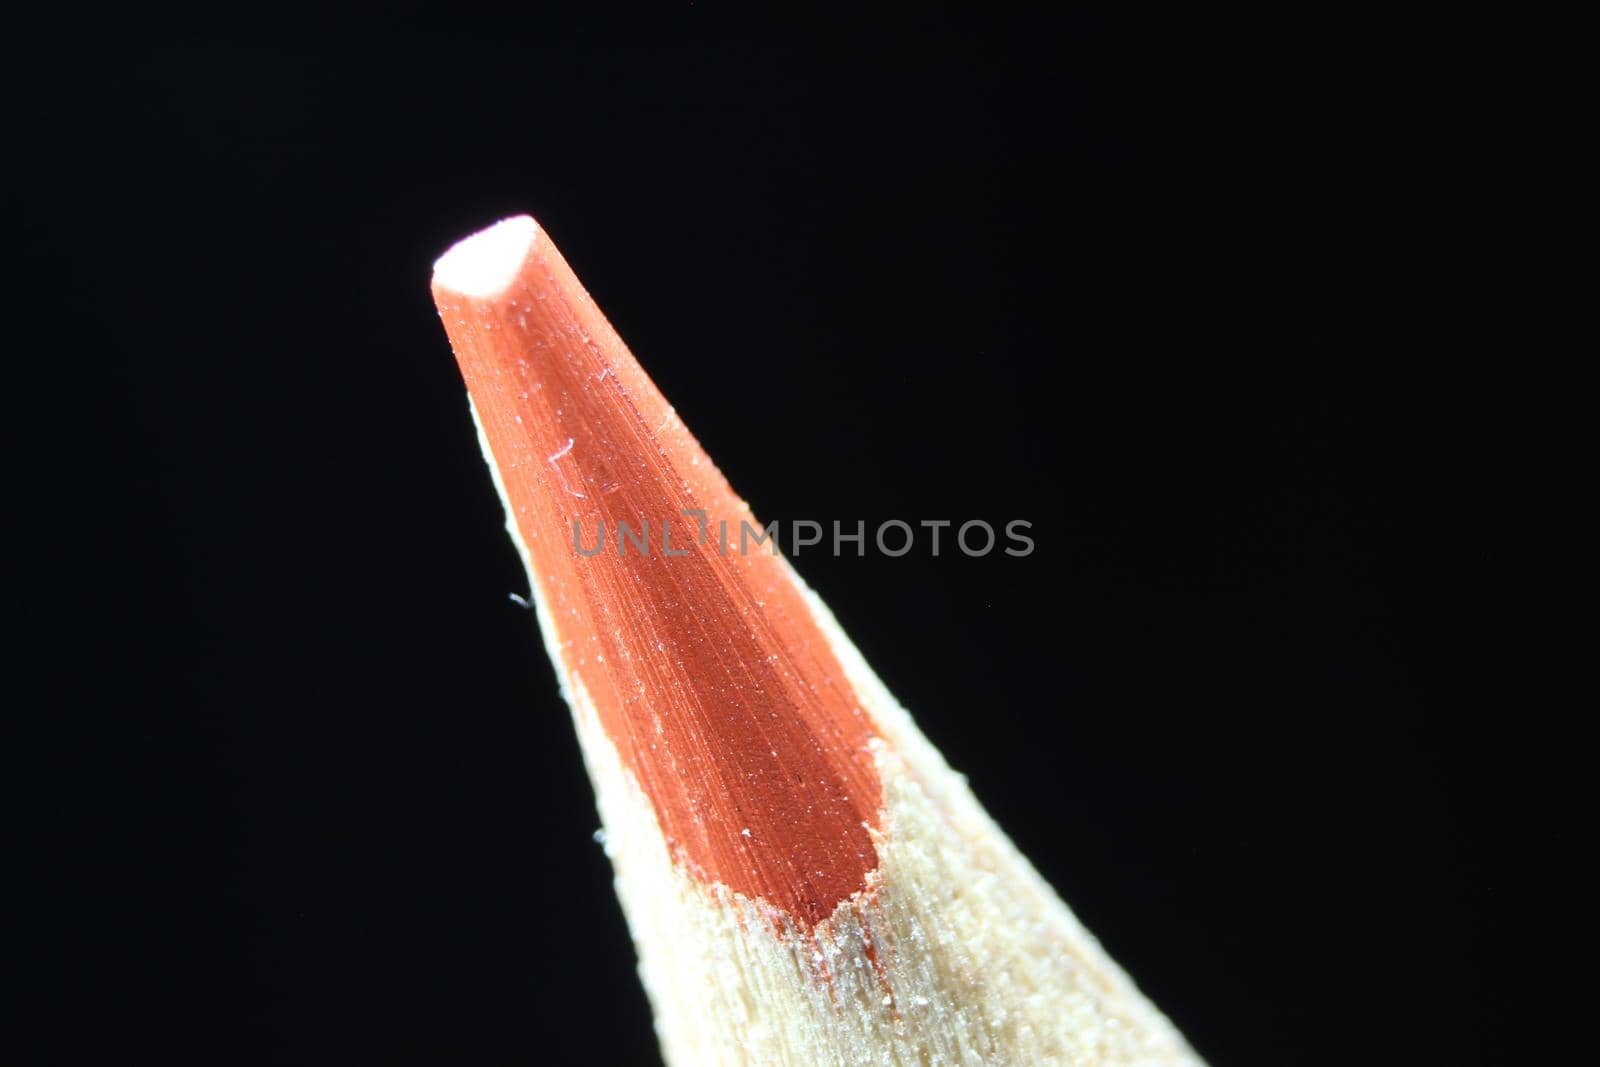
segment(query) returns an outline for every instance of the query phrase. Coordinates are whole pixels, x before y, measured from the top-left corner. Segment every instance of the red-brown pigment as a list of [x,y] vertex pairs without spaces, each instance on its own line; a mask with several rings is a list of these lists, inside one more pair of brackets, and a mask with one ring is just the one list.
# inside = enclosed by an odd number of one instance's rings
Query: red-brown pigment
[[[877,827],[883,792],[866,745],[875,732],[799,592],[768,544],[738,552],[740,521],[760,527],[624,345],[541,230],[511,285],[493,297],[473,297],[434,286],[435,300],[479,416],[557,632],[565,666],[593,698],[603,728],[651,802],[676,859],[696,876],[780,908],[799,929],[807,931],[865,886],[878,861],[867,827]],[[618,521],[638,530],[649,521],[649,556],[641,556],[631,540],[619,555]],[[574,521],[586,551],[595,547],[598,523],[604,522],[605,549],[589,558],[574,550]],[[681,513],[699,507],[711,524],[703,546],[697,519]],[[718,521],[729,524],[729,552],[719,554]],[[674,557],[662,554],[661,523],[669,525]]]

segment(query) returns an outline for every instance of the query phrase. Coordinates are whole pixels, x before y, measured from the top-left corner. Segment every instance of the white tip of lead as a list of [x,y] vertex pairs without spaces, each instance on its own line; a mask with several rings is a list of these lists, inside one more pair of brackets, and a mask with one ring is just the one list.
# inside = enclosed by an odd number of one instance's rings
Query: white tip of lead
[[440,288],[474,297],[491,297],[505,290],[516,276],[539,233],[538,225],[530,216],[522,215],[506,219],[461,240],[437,259],[434,265],[434,282]]

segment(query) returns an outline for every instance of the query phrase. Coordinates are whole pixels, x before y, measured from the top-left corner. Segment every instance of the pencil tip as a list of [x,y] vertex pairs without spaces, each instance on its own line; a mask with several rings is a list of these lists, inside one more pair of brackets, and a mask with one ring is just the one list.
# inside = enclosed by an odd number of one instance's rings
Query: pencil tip
[[435,287],[467,296],[485,298],[495,296],[509,286],[518,273],[539,233],[538,224],[528,215],[518,215],[501,221],[459,241],[435,261],[433,277]]

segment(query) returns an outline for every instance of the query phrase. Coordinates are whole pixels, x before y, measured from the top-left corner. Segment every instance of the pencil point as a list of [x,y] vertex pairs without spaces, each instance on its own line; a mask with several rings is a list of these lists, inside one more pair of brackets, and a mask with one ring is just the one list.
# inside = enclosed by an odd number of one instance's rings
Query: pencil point
[[484,298],[495,296],[507,288],[516,278],[539,233],[539,225],[528,215],[518,215],[501,221],[459,241],[435,261],[433,279],[436,287],[468,296]]
[[[472,399],[483,445],[529,573],[530,597],[572,713],[605,826],[603,843],[641,955],[641,973],[655,1005],[666,1059],[673,1064],[948,1063],[1091,1063],[1106,1067],[1198,1067],[1199,1061],[1023,860],[864,663],[828,613],[776,552],[742,550],[749,512],[531,218],[519,215],[463,240],[437,261],[432,290]],[[739,521],[741,550],[728,553],[705,528]]]

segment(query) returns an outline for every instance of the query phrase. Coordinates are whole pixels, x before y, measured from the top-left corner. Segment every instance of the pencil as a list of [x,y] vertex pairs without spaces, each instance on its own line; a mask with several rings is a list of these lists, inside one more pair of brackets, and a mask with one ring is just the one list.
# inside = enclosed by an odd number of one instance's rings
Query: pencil
[[435,263],[432,293],[463,375],[482,446],[528,572],[540,629],[576,726],[665,1060],[681,1067],[730,1064],[1199,1064],[1197,1057],[1010,842],[874,674],[640,367],[538,224],[522,215],[461,240]]

